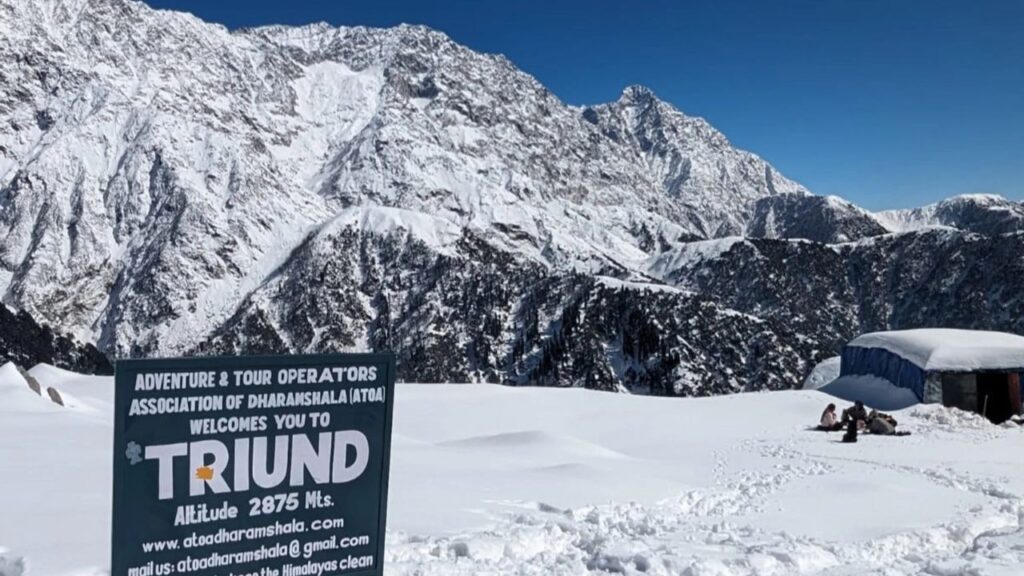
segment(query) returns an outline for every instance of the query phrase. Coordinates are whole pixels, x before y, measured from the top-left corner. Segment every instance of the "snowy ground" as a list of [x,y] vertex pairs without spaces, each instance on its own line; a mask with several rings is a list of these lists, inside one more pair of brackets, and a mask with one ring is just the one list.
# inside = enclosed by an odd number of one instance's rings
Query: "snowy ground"
[[[673,574],[689,576],[786,575],[790,574],[975,576],[1021,575],[1024,557],[1024,427],[995,427],[973,416],[932,407],[897,412],[900,426],[915,433],[905,438],[862,437],[856,445],[838,444],[839,435],[807,431],[831,397],[817,391],[747,394],[706,399],[672,400],[563,389],[517,389],[478,385],[403,385],[397,390],[387,574],[406,576],[478,574]],[[108,563],[111,434],[111,380],[76,376],[41,366],[32,372],[45,386],[57,387],[73,407],[63,409],[32,393],[4,371],[0,375],[0,575],[90,575],[103,573]]]

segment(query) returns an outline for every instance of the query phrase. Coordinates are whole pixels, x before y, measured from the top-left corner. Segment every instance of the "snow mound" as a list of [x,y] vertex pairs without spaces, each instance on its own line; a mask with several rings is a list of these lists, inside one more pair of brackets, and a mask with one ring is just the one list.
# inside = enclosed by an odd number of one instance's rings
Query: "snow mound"
[[875,332],[862,335],[850,342],[849,346],[865,348],[881,348],[908,360],[924,370],[933,371],[972,371],[982,369],[1015,369],[1024,367],[1024,337],[1012,334],[998,332],[935,328],[895,331]]
[[896,386],[887,380],[878,377],[867,375],[851,375],[838,378],[819,388],[819,391],[850,402],[861,401],[867,406],[880,410],[901,410],[918,404],[921,402],[911,390]]
[[62,398],[66,407],[90,412],[112,413],[114,399],[114,388],[113,381],[110,377],[79,374],[47,364],[41,363],[27,371],[40,383],[43,388],[52,388],[58,391]]
[[963,431],[968,429],[979,430],[991,430],[994,425],[985,417],[976,413],[959,409],[954,407],[948,407],[937,404],[928,404],[919,406],[911,411],[910,415],[923,423],[927,423],[930,428],[953,432]]
[[28,382],[22,375],[15,364],[13,362],[9,362],[0,366],[0,386],[7,388],[24,388],[30,390]]
[[15,412],[44,412],[53,410],[68,409],[91,414],[112,414],[114,387],[112,378],[104,376],[81,375],[46,364],[39,364],[26,372],[40,388],[37,392],[15,364],[10,362],[0,367],[0,411]]
[[38,393],[31,388],[28,382],[12,361],[0,366],[0,412],[38,412],[60,408],[51,401],[45,389]]
[[815,367],[805,380],[802,389],[807,390],[818,390],[840,377],[841,357],[837,356],[824,360],[815,366]]
[[26,565],[22,558],[9,555],[7,551],[0,547],[0,576],[23,576],[26,572]]
[[0,410],[6,410],[10,412],[37,412],[58,409],[70,409],[89,413],[111,412],[113,401],[113,384],[110,377],[81,375],[48,365],[41,364],[27,371],[39,387],[38,393],[31,387],[29,382],[14,363],[8,363],[0,367]]

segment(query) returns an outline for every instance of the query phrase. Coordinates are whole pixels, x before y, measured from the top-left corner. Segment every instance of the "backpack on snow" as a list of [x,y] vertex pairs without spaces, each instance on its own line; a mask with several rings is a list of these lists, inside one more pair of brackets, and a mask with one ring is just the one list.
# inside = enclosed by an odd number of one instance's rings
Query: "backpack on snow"
[[857,420],[851,420],[848,425],[847,431],[842,438],[842,443],[856,443],[858,433],[857,424]]

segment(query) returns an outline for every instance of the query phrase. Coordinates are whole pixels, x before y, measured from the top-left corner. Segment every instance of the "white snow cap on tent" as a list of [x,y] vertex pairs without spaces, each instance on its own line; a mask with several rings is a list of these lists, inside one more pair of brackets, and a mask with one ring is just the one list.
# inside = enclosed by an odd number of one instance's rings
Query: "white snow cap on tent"
[[1024,337],[1008,333],[954,329],[914,329],[910,330],[878,332],[861,335],[850,342],[848,346],[884,349],[903,358],[928,371],[966,372],[980,370],[1010,370],[1024,367]]

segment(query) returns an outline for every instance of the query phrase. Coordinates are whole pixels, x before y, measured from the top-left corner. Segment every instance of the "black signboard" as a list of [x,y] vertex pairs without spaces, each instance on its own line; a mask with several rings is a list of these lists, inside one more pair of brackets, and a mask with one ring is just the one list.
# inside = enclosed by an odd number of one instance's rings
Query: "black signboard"
[[392,355],[330,355],[206,358],[121,361],[117,362],[112,557],[111,576],[189,575],[202,576],[382,576],[395,368]]

